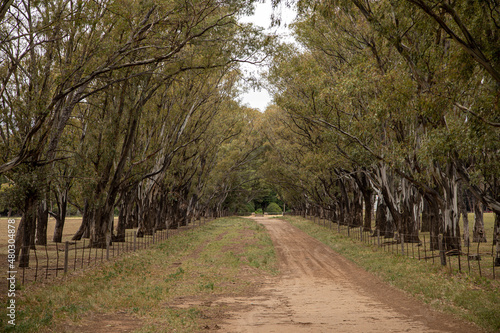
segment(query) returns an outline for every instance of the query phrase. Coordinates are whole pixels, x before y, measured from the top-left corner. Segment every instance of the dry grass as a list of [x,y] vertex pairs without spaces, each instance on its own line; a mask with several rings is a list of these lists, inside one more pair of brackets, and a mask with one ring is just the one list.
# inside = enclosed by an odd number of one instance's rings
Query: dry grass
[[[68,242],[67,261],[66,271],[71,272],[78,271],[101,264],[108,258],[113,258],[134,249],[143,249],[148,247],[155,241],[162,240],[163,240],[178,233],[178,230],[166,230],[157,232],[154,240],[151,235],[141,238],[137,238],[135,243],[133,237],[133,229],[126,230],[126,242],[114,242],[108,252],[107,249],[102,249],[90,248],[88,239],[83,239],[80,241],[71,241],[71,239],[79,228],[82,220],[80,216],[66,219],[63,235],[62,243],[56,243],[52,242],[52,236],[55,225],[55,219],[49,219],[48,230],[48,241],[46,246],[42,246],[38,245],[30,251],[30,265],[26,268],[17,268],[17,275],[16,277],[18,288],[36,281],[46,283],[63,276],[65,267],[65,243]],[[7,233],[1,233],[0,259],[4,262],[7,262]],[[0,284],[0,300],[6,297],[7,284]],[[0,219],[0,228],[7,230],[7,218]],[[0,270],[0,279],[7,278],[8,270]],[[16,217],[16,227],[20,219]]]
[[[224,295],[241,295],[252,292],[252,285],[256,275],[276,273],[276,263],[272,243],[263,227],[248,219],[224,218],[182,233],[168,241],[159,243],[146,250],[131,253],[93,270],[91,274],[69,277],[54,285],[30,285],[17,296],[18,310],[16,332],[106,332],[112,330],[109,325],[127,325],[127,330],[136,330],[140,332],[197,332],[216,327],[224,317],[227,310],[223,304],[217,306],[211,305],[212,301]],[[6,317],[3,309],[0,313],[0,327]],[[248,266],[253,266],[250,277]]]
[[[63,243],[66,241],[70,241],[73,236],[77,231],[81,225],[82,219],[81,217],[67,217],[65,223],[63,231]],[[0,220],[0,254],[6,254],[7,244],[8,239],[7,236],[7,223],[9,219],[2,217]],[[49,218],[47,230],[47,238],[50,244],[54,233],[55,225],[55,218]],[[9,218],[15,220],[16,230],[18,226],[21,219],[20,217]],[[115,218],[115,226],[117,221],[117,218]]]

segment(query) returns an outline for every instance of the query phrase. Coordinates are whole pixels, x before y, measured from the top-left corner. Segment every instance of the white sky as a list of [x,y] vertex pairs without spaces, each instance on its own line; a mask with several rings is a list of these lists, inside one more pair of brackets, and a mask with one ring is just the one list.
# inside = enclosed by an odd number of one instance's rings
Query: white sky
[[[278,13],[281,13],[281,26],[270,28],[271,24],[271,17],[273,10],[270,1],[266,0],[265,3],[257,3],[255,6],[255,11],[254,15],[246,17],[240,19],[241,22],[250,23],[263,27],[266,31],[278,34],[286,41],[294,41],[290,31],[288,30],[287,25],[291,23],[297,14],[294,9],[287,8],[284,6],[278,9]],[[266,108],[272,101],[272,97],[265,89],[256,91],[252,89],[241,95],[242,104],[258,109],[262,112],[264,112]],[[257,73],[267,69],[258,67],[250,64],[242,64],[243,70]]]

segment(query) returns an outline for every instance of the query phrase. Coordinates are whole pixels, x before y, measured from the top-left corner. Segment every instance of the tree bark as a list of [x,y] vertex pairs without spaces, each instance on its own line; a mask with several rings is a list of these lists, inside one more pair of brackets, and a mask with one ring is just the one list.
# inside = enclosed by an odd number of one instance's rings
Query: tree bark
[[[36,200],[34,195],[30,195],[28,194],[25,200],[24,208],[24,212],[17,232],[16,239],[16,260],[19,259],[19,263],[18,267],[29,267],[30,257],[30,252],[32,245],[34,242],[34,238],[36,223]],[[19,252],[20,254],[18,259]]]
[[85,202],[82,217],[82,221],[80,226],[78,230],[72,238],[72,240],[80,240],[82,237],[87,238],[89,236],[90,222],[92,218],[92,214],[93,212],[87,199]]
[[483,205],[481,201],[476,199],[474,205],[474,219],[473,238],[473,242],[477,243],[478,242],[487,242],[486,235],[484,228],[484,222]]
[[47,245],[47,228],[48,224],[49,212],[48,206],[46,198],[44,198],[38,202],[38,209],[36,229],[35,244],[38,245]]
[[67,210],[67,197],[68,195],[67,190],[63,190],[59,193],[57,193],[57,199],[58,213],[51,214],[56,220],[55,228],[54,229],[53,242],[59,243],[62,242],[63,231],[64,227]]
[[469,247],[470,243],[469,222],[466,202],[465,193],[463,190],[461,193],[462,195],[459,201],[459,213],[462,217],[463,227],[463,233],[464,247]]

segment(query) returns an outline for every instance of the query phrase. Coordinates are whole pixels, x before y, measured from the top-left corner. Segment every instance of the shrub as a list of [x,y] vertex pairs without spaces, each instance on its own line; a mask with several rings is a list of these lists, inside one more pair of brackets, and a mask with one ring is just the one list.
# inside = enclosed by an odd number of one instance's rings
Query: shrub
[[270,203],[266,209],[267,214],[268,213],[275,214],[282,213],[282,211],[281,207],[277,204],[273,202],[271,203]]

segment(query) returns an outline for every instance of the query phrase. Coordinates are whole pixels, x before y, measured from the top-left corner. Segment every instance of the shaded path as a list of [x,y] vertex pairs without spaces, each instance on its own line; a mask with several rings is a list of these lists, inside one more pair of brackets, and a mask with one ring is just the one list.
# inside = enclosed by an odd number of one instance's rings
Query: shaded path
[[320,242],[284,221],[265,218],[253,218],[265,226],[269,232],[275,246],[282,275],[278,278],[268,278],[256,297],[247,298],[221,299],[220,303],[234,306],[235,311],[221,328],[225,332],[401,332],[480,332],[474,326],[446,315],[433,311],[427,306],[382,282],[377,278],[361,269]]

